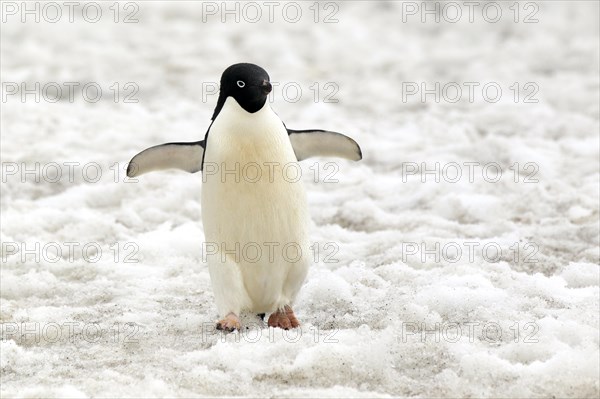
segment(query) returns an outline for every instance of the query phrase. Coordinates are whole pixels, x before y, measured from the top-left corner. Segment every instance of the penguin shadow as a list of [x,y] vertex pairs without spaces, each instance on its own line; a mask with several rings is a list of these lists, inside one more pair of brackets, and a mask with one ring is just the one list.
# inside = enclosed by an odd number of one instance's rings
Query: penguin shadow
[[268,314],[262,313],[258,314],[249,312],[242,312],[240,317],[241,325],[241,331],[247,331],[255,329],[264,329],[269,327],[267,322],[268,318]]

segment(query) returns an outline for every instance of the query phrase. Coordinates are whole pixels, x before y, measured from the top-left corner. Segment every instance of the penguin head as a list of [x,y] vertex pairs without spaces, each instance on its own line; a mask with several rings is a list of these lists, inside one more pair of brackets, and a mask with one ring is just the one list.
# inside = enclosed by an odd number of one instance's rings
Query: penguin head
[[262,68],[254,64],[246,63],[240,63],[229,66],[223,73],[221,77],[219,99],[212,118],[214,120],[220,111],[228,97],[233,97],[242,108],[250,113],[255,113],[263,107],[272,88],[268,73]]

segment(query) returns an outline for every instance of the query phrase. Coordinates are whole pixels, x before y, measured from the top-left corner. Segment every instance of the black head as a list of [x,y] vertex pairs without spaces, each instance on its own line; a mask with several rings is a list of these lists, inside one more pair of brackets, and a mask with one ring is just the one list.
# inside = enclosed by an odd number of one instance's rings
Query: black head
[[229,67],[223,72],[220,83],[220,93],[217,105],[212,118],[214,120],[222,108],[227,97],[233,97],[241,107],[250,113],[256,112],[263,107],[272,88],[269,76],[264,69],[256,65],[248,63],[239,63]]

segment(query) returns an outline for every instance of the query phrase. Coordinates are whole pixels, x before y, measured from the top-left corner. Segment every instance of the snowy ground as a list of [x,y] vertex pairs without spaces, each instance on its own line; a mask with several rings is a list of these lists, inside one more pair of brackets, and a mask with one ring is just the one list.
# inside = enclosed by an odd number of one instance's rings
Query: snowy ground
[[[48,23],[57,13],[46,8],[46,20],[21,22],[20,3],[4,2],[1,44],[2,255],[0,312],[1,332],[1,397],[148,397],[233,396],[374,397],[397,396],[452,397],[599,397],[599,45],[598,2],[520,2],[517,24],[513,2],[500,3],[503,15],[497,23],[486,22],[480,5],[468,22],[468,6],[458,1],[463,18],[453,25],[454,11],[447,8],[438,24],[430,14],[421,22],[421,3],[338,2],[338,7],[321,8],[316,24],[313,2],[299,2],[303,15],[298,23],[283,19],[280,5],[269,24],[267,6],[259,2],[264,17],[256,24],[208,15],[220,2],[204,5],[190,2],[142,2],[119,5],[118,24],[108,2],[98,23],[87,22],[78,7],[70,24],[66,6],[58,23]],[[321,249],[295,307],[303,330],[287,334],[256,325],[259,320],[246,315],[249,331],[224,337],[211,329],[217,316],[202,250],[203,235],[200,204],[201,176],[168,171],[126,182],[123,168],[131,156],[145,147],[168,141],[191,141],[203,138],[217,97],[203,94],[230,64],[242,61],[255,62],[268,70],[276,87],[272,106],[290,128],[320,127],[348,133],[361,144],[365,158],[359,163],[337,161],[336,183],[324,182],[326,159],[305,162],[305,178],[313,221],[312,239]],[[54,103],[56,86],[49,85],[37,103],[33,94],[12,93],[23,81],[28,89],[54,82],[63,88],[62,99]],[[447,89],[440,101],[407,94],[422,83],[431,90],[437,81]],[[103,89],[99,102],[84,101],[80,86],[93,81]],[[295,104],[293,87],[284,99],[281,86],[295,82],[303,91]],[[488,83],[488,100],[499,85],[503,91],[497,103],[485,100],[481,88]],[[421,175],[416,169],[434,169],[437,161],[447,175]],[[79,83],[70,102],[66,82]],[[323,101],[337,86],[337,104]],[[456,85],[463,87],[461,100],[452,103]],[[320,182],[314,183],[315,161],[320,162]],[[122,23],[136,8],[137,23]],[[472,103],[465,82],[475,82]],[[77,163],[70,179],[66,163]],[[63,173],[57,180],[55,163],[62,165]],[[322,23],[331,12],[337,23]],[[463,175],[454,184],[457,163]],[[114,102],[115,83],[119,83],[119,100]],[[138,103],[123,102],[129,93]],[[538,23],[522,23],[527,16]]]

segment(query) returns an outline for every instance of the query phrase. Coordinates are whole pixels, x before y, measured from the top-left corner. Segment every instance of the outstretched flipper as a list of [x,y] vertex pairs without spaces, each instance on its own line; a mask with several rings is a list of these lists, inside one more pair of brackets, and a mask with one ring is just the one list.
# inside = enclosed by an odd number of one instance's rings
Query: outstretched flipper
[[127,169],[127,177],[135,177],[148,172],[157,170],[174,169],[180,169],[192,173],[196,173],[202,169],[202,165],[205,146],[205,140],[194,142],[186,142],[168,143],[151,147],[139,153],[132,158]]
[[350,160],[357,161],[362,159],[362,153],[358,144],[351,138],[340,133],[322,130],[295,130],[287,129],[290,140],[298,161],[317,156],[327,156],[338,157]]

